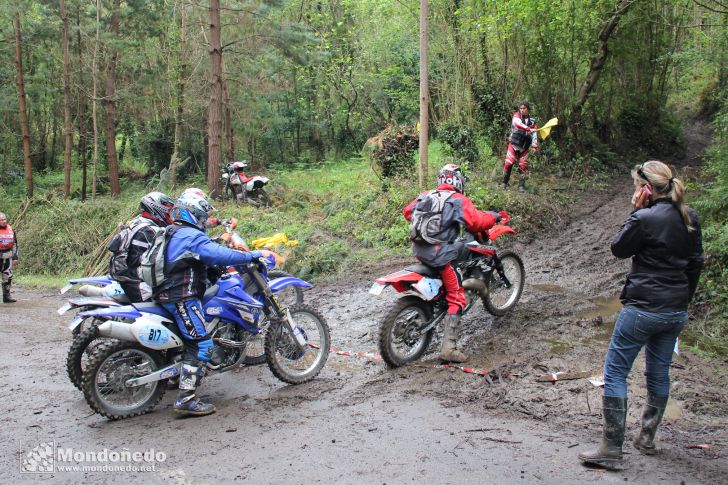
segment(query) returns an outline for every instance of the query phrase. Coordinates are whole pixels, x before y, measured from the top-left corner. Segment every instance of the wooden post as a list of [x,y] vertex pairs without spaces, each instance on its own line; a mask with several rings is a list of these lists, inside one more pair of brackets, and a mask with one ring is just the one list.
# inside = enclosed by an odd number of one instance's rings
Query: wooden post
[[428,90],[428,13],[429,9],[427,0],[420,0],[420,107],[419,154],[420,158],[419,171],[419,185],[423,190],[426,186],[427,175],[428,169],[428,139],[429,135],[428,116],[429,93]]

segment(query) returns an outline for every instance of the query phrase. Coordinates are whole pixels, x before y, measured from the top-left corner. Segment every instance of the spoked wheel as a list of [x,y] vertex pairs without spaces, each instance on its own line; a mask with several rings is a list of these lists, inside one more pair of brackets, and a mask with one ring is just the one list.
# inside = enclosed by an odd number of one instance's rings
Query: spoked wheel
[[299,304],[289,308],[295,332],[300,334],[306,343],[302,350],[297,343],[296,336],[292,334],[287,323],[280,320],[271,322],[266,338],[265,346],[268,365],[275,376],[286,383],[297,384],[306,382],[314,378],[321,370],[327,361],[330,347],[330,337],[329,328],[323,317],[311,307],[303,304]]
[[97,346],[110,339],[98,338],[98,329],[97,325],[92,323],[86,326],[84,330],[74,337],[74,339],[69,349],[67,357],[67,374],[72,383],[80,390],[82,390],[83,374],[88,365],[89,357]]
[[262,364],[266,362],[265,343],[269,325],[269,321],[267,317],[259,321],[260,332],[250,337],[247,341],[245,349],[246,354],[242,364],[249,366]]
[[255,192],[259,207],[270,207],[271,203],[271,201],[270,197],[267,193],[263,188],[259,188]]
[[[257,365],[262,364],[266,361],[265,350],[265,337],[267,333],[269,324],[269,320],[265,319],[258,323],[261,331],[248,339],[246,347],[246,356],[244,360],[244,365]],[[304,296],[302,287],[290,286],[275,294],[281,308],[286,308],[303,303]],[[293,276],[285,271],[277,270],[273,270],[268,273],[268,280],[284,277]]]
[[415,296],[406,296],[400,298],[384,318],[380,326],[379,349],[384,361],[391,367],[398,367],[420,358],[428,348],[433,336],[433,329],[423,333],[419,330],[432,318],[432,309],[428,303]]
[[90,356],[88,366],[83,376],[83,389],[86,400],[93,410],[110,419],[121,419],[147,413],[152,410],[162,397],[166,390],[166,382],[157,381],[136,387],[128,387],[125,383],[129,379],[146,375],[159,369],[163,363],[160,353],[131,342],[110,340],[98,346]]
[[499,316],[506,314],[519,301],[525,282],[525,271],[523,263],[520,257],[512,251],[504,251],[498,256],[502,265],[507,282],[502,278],[500,273],[496,270],[492,271],[488,279],[488,295],[482,298],[484,305],[489,312],[494,315]]

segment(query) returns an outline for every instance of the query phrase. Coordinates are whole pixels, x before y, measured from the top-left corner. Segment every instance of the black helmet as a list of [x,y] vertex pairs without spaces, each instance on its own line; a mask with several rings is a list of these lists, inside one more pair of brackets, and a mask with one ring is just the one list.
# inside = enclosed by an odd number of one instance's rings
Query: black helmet
[[141,215],[156,222],[159,226],[166,226],[172,223],[169,212],[174,205],[174,200],[170,197],[158,191],[154,191],[144,196],[140,202]]

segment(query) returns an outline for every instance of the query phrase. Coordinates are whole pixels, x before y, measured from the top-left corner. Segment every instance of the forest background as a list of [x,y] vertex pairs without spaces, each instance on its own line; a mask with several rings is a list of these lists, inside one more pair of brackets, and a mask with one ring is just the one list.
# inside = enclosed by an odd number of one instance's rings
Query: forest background
[[[240,217],[243,234],[250,237],[283,231],[299,240],[286,268],[306,277],[333,273],[369,261],[408,253],[407,230],[400,208],[417,193],[417,122],[419,110],[420,2],[413,0],[304,0],[257,2],[168,0],[16,1],[0,6],[0,206],[19,233],[23,261],[18,272],[22,282],[37,283],[103,268],[104,244],[119,222],[131,216],[143,192],[156,188],[175,194],[186,185],[202,186],[220,197],[222,169],[228,161],[248,159],[252,172],[270,176],[274,208],[263,210],[220,202],[220,214]],[[511,210],[522,233],[533,236],[567,215],[576,191],[605,188],[612,177],[649,155],[671,161],[692,159],[685,151],[684,128],[701,130],[713,142],[702,168],[680,167],[690,186],[691,202],[703,219],[707,263],[696,304],[705,317],[695,331],[695,343],[705,351],[728,355],[728,30],[728,4],[723,0],[430,0],[429,7],[430,175],[448,159],[461,164],[474,176],[468,192],[480,207]],[[541,124],[555,116],[562,122],[533,160],[528,194],[496,191],[511,115],[525,98]]]

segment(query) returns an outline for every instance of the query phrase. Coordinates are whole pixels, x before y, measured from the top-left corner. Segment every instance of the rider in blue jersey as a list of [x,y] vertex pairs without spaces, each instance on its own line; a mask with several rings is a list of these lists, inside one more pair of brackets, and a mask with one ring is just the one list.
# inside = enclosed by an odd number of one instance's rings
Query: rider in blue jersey
[[154,289],[155,300],[164,306],[175,318],[185,343],[185,353],[179,383],[179,395],[174,405],[175,411],[183,414],[198,416],[210,414],[215,411],[215,405],[201,402],[195,392],[205,374],[205,363],[210,362],[214,343],[206,331],[201,299],[206,289],[206,267],[210,265],[239,265],[248,263],[262,255],[259,251],[244,252],[226,248],[213,242],[205,233],[209,213],[214,209],[201,191],[185,191],[176,202],[170,213],[175,224],[166,228],[168,241],[165,256],[164,281]]

